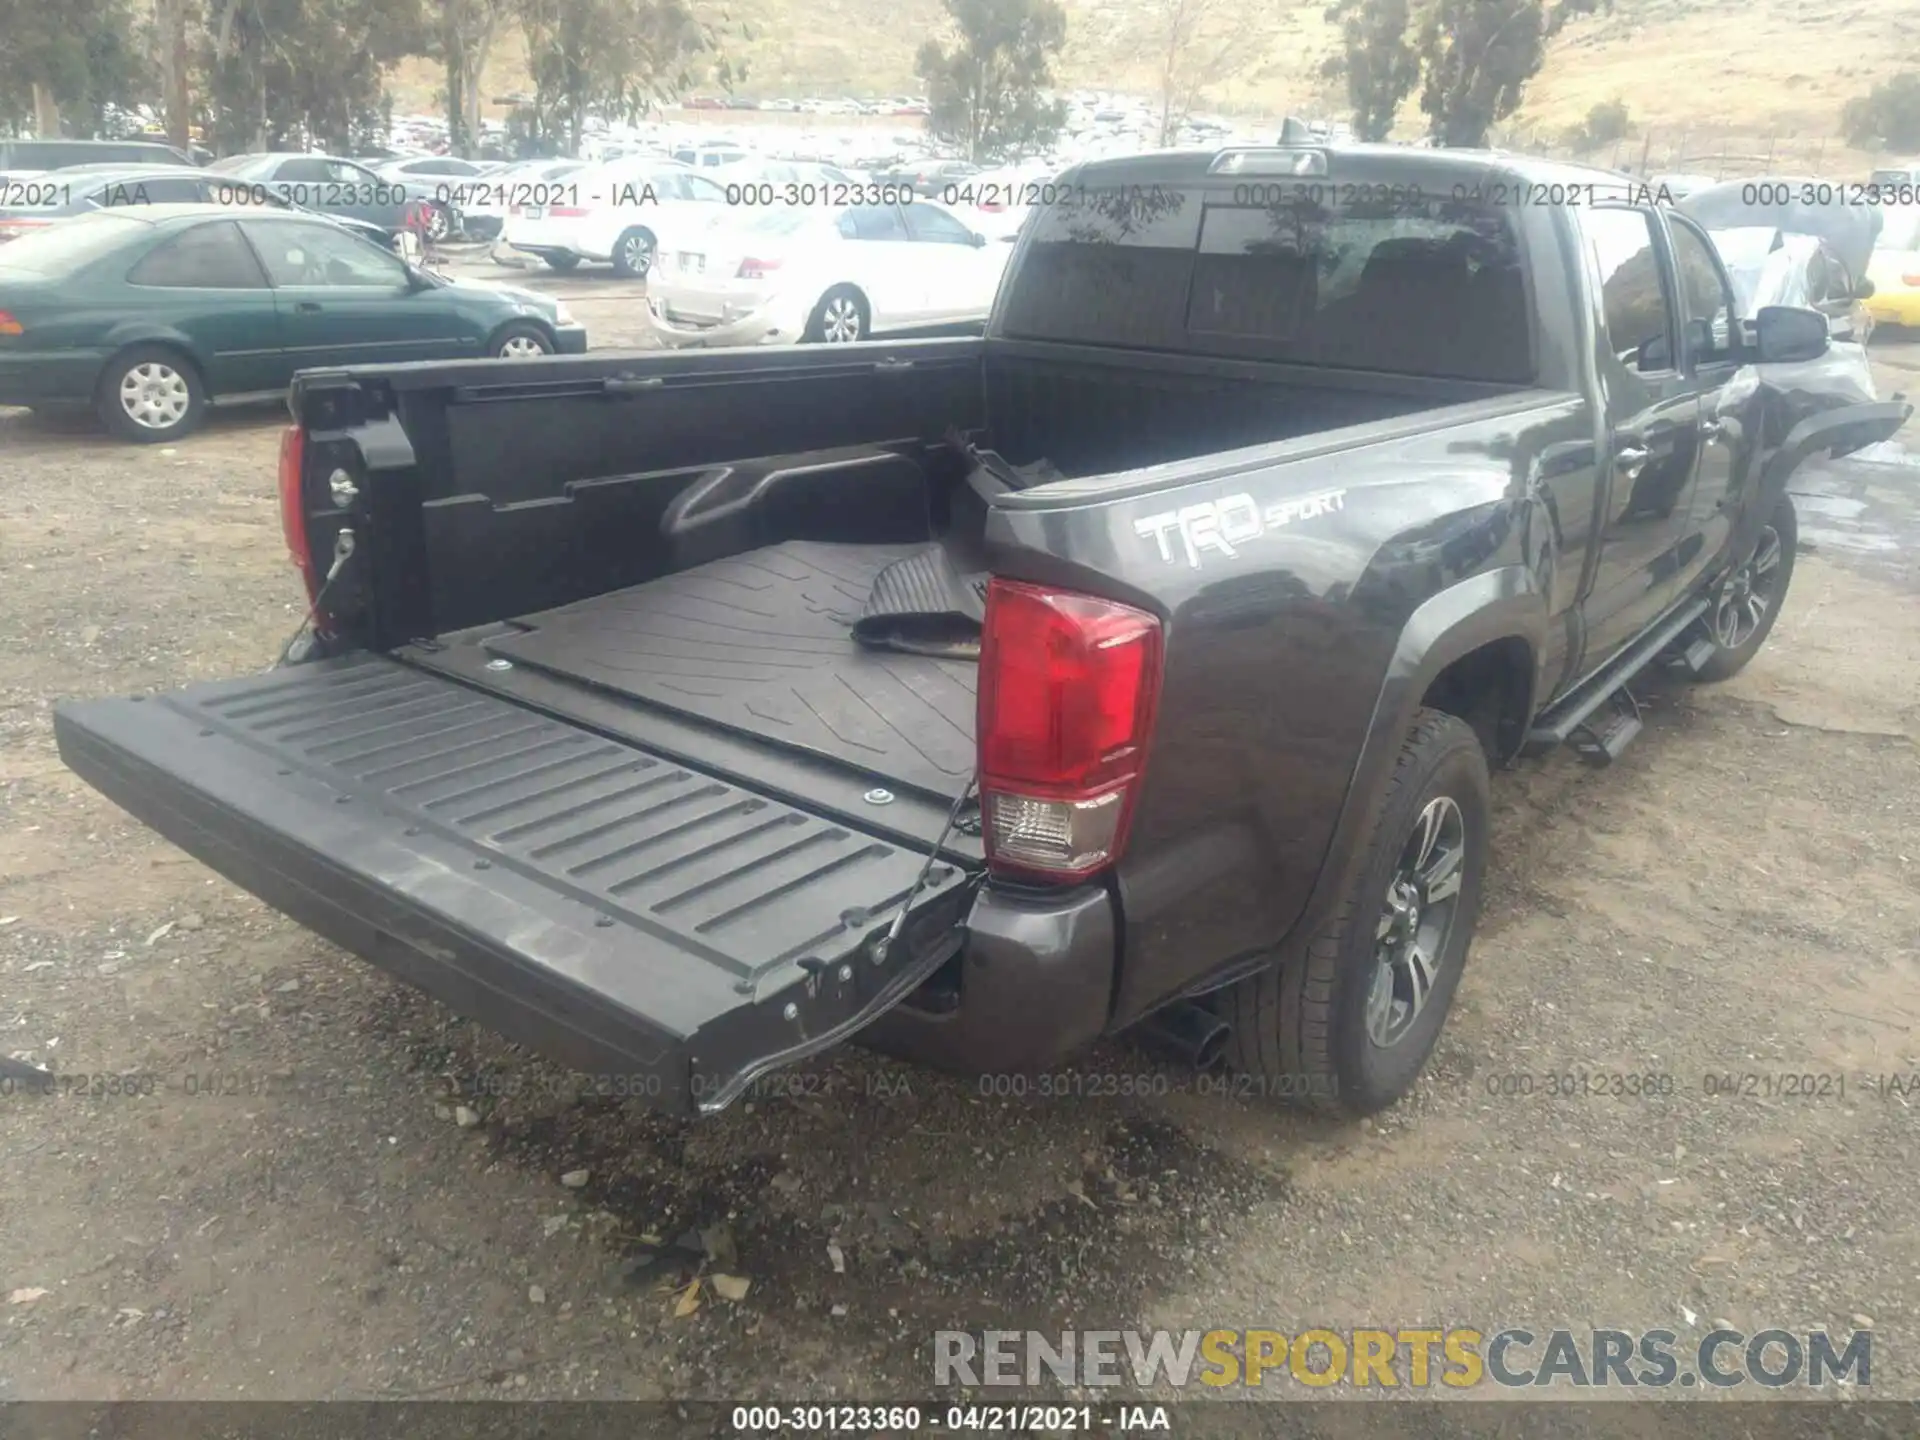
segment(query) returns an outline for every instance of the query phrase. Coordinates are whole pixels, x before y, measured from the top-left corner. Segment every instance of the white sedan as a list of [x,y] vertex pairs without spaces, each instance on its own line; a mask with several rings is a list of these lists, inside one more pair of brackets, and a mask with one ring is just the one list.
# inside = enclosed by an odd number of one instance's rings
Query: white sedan
[[915,202],[816,209],[785,206],[711,229],[694,246],[662,254],[647,287],[655,334],[665,346],[845,343],[888,333],[966,327],[984,322],[1012,247],[992,242],[937,203]]
[[506,221],[502,238],[512,249],[542,258],[555,269],[570,270],[583,261],[611,263],[616,273],[626,276],[646,275],[660,249],[681,248],[726,214],[723,187],[686,166],[660,156],[627,156],[572,173],[557,183],[566,192],[557,203],[513,205]]

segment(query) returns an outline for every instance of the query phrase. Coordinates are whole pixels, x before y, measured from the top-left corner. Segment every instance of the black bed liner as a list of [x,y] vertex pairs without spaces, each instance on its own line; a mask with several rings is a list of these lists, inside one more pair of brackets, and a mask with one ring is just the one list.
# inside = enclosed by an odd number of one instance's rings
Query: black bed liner
[[923,854],[588,730],[383,657],[360,655],[147,699],[111,699],[58,706],[55,727],[64,761],[102,792],[201,860],[314,930],[518,1041],[580,1070],[622,1077],[623,1089],[668,1110],[718,1109],[758,1073],[841,1040],[904,997],[955,951],[973,878],[963,866],[936,864],[895,953],[878,961],[880,938],[921,870]]
[[488,638],[482,648],[498,658],[846,764],[891,783],[952,800],[967,786],[974,768],[975,663],[865,648],[851,638],[881,569],[925,549],[924,545],[836,544],[794,541],[711,562],[636,586],[515,620],[515,632]]

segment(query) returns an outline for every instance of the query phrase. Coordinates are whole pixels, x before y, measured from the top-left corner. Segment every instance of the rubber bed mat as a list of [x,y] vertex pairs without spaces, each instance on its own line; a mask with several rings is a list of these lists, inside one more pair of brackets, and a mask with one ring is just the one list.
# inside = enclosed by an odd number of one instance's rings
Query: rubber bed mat
[[382,657],[357,656],[155,696],[57,706],[54,723],[63,760],[89,783],[205,863],[326,937],[550,1057],[618,1084],[618,1093],[676,1110],[717,1108],[759,1071],[831,1044],[886,1011],[953,952],[970,881],[956,866],[935,865],[900,944],[879,960],[881,939],[926,857],[617,741]]
[[851,638],[880,570],[926,547],[789,542],[699,566],[635,587],[515,620],[525,630],[485,641],[490,654],[756,737],[839,760],[889,783],[956,798],[974,771],[975,663],[868,649]]

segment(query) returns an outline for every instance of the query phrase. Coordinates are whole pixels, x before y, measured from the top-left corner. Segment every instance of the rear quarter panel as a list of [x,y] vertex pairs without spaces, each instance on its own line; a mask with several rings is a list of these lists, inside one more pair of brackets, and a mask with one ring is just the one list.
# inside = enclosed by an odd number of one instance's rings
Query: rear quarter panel
[[[1400,421],[1220,457],[1206,476],[1103,502],[1091,495],[1049,508],[996,509],[989,534],[997,574],[1100,592],[1158,613],[1166,624],[1166,660],[1159,714],[1126,855],[1115,877],[1126,927],[1114,1023],[1123,1024],[1224,966],[1276,949],[1302,919],[1329,853],[1377,709],[1389,725],[1445,661],[1450,640],[1473,649],[1490,613],[1497,628],[1526,638],[1539,672],[1557,652],[1548,621],[1553,596],[1568,589],[1555,571],[1560,529],[1546,472],[1570,446],[1591,456],[1592,415],[1580,397],[1540,391],[1480,406],[1481,418],[1451,424],[1429,413],[1424,433],[1372,439],[1419,423]],[[1435,600],[1456,591],[1469,599],[1441,624],[1450,607]]]

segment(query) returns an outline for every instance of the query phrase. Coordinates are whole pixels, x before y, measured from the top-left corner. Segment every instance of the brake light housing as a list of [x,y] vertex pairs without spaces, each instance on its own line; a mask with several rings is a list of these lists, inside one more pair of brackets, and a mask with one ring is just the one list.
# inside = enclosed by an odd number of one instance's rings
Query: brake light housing
[[1117,862],[1124,850],[1157,713],[1164,653],[1163,627],[1157,616],[1131,606],[1070,590],[998,579],[990,582],[982,631],[977,721],[983,835],[990,871],[1010,878],[1059,882],[1083,879]]
[[283,534],[290,560],[301,573],[310,605],[318,598],[319,581],[311,550],[302,484],[305,456],[305,430],[296,423],[283,429],[279,451],[278,488]]
[[551,218],[582,218],[590,213],[585,207],[555,206],[547,208],[546,215]]
[[1901,274],[1901,280],[1904,285],[1911,287],[1920,288],[1920,270]]
[[21,323],[11,312],[0,310],[0,335],[9,336],[18,336],[24,334],[24,327]]
[[779,258],[746,258],[741,261],[734,278],[745,279],[757,279],[766,278],[781,268],[782,262]]

